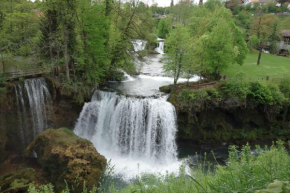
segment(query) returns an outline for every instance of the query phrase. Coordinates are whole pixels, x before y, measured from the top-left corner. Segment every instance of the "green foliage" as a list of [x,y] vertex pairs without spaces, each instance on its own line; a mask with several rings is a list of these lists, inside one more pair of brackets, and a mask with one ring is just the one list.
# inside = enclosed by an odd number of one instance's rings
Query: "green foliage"
[[235,97],[241,99],[246,99],[248,95],[250,92],[250,86],[249,82],[239,81],[226,81],[220,85],[220,90],[225,96],[230,97]]
[[167,19],[161,19],[158,24],[158,37],[162,38],[166,38],[167,35],[170,31],[172,27],[171,27],[172,25],[170,19],[166,18]]
[[265,185],[277,179],[283,181],[289,179],[289,174],[290,170],[289,166],[290,162],[290,158],[284,146],[278,143],[277,145],[272,145],[270,149],[265,148],[263,151],[259,146],[256,146],[256,154],[251,154],[251,148],[247,145],[242,147],[241,151],[232,145],[229,150],[229,160],[226,166],[218,165],[214,166],[210,164],[205,160],[199,161],[196,167],[192,168],[189,173],[185,172],[184,165],[180,169],[180,173],[178,177],[169,174],[165,176],[145,176],[138,178],[137,182],[119,191],[123,193],[130,192],[154,192],[158,193],[177,192],[195,192],[199,193],[212,192],[253,192],[257,190],[265,188]]
[[210,97],[207,91],[205,90],[190,90],[186,89],[182,91],[179,95],[179,99],[185,101],[205,101],[210,99]]
[[40,187],[36,188],[34,184],[29,184],[29,187],[28,192],[31,193],[52,193],[54,192],[53,187],[53,185],[52,184],[42,185]]
[[213,98],[217,100],[218,101],[220,101],[222,99],[222,95],[221,94],[216,87],[212,87],[212,88],[207,89],[207,92],[211,99],[212,98]]
[[174,28],[176,29],[172,30],[165,42],[166,46],[167,56],[165,60],[166,64],[165,63],[164,68],[165,72],[172,74],[174,78],[174,85],[176,84],[178,80],[184,69],[185,63],[186,62],[185,58],[186,52],[187,54],[188,47],[187,43],[189,38],[190,38],[188,30],[184,25],[180,24],[179,24]]
[[255,193],[286,193],[290,192],[290,185],[289,181],[283,181],[275,180],[274,182],[269,184],[266,189],[260,190],[256,190]]
[[236,63],[240,65],[243,64],[245,58],[248,52],[247,45],[244,36],[244,32],[236,25],[233,17],[230,11],[222,6],[217,5],[207,9],[214,9],[210,10],[205,9],[201,16],[199,15],[193,16],[191,21],[190,28],[194,37],[192,41],[193,45],[189,51],[190,54],[194,56],[193,61],[197,63],[202,74],[210,76],[210,75],[214,75],[215,80],[216,78],[217,80],[221,73],[228,69],[230,65]]
[[270,90],[265,83],[259,82],[251,82],[251,90],[249,96],[251,99],[257,101],[262,104],[273,104],[273,98]]
[[283,93],[286,98],[290,98],[290,78],[284,78],[284,80],[283,78],[281,82],[280,80],[279,87],[281,92]]
[[195,90],[184,89],[179,93],[178,98],[179,101],[187,104],[190,102],[194,103],[205,102],[209,100],[214,100],[218,101],[225,100],[231,98],[235,98],[245,100],[251,100],[257,102],[258,104],[269,105],[276,105],[277,107],[281,107],[289,102],[290,98],[289,91],[290,93],[289,80],[287,79],[278,84],[269,83],[258,81],[247,81],[240,77],[236,80],[226,81],[220,82],[217,86],[210,88]]

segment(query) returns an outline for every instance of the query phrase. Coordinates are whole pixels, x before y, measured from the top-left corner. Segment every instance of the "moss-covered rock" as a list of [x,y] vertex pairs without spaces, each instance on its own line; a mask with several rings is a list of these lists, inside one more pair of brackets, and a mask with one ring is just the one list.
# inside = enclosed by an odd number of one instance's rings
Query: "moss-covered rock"
[[74,187],[75,192],[81,192],[84,182],[89,189],[97,185],[106,167],[106,159],[98,153],[93,145],[90,141],[78,137],[71,131],[65,128],[62,128],[57,130],[50,129],[38,135],[34,141],[26,148],[26,155],[28,155],[35,150],[38,162],[44,169],[47,174],[47,179],[53,183],[57,190],[62,190],[66,187],[65,181],[67,182],[69,187]]

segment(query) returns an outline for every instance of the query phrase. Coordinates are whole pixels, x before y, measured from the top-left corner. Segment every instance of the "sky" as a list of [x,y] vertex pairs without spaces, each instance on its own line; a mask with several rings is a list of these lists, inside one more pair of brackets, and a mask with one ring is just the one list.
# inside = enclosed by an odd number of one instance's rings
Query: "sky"
[[[145,4],[146,2],[147,1],[149,5],[156,3],[160,6],[162,7],[166,6],[170,6],[171,0],[144,0]],[[174,3],[175,5],[178,1],[179,0],[174,0]]]
[[[146,4],[147,4],[151,5],[155,3],[156,3],[160,6],[162,7],[166,6],[170,6],[171,0],[141,0]],[[175,5],[177,3],[178,3],[179,0],[173,0]],[[30,0],[34,2],[36,0]]]

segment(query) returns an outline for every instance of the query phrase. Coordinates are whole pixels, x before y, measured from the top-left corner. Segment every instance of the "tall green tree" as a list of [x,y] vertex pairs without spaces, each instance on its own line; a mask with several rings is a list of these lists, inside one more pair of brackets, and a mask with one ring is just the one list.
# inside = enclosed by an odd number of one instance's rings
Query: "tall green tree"
[[124,3],[123,7],[114,6],[114,11],[112,11],[110,29],[109,43],[110,63],[110,71],[118,68],[122,68],[126,71],[134,71],[135,66],[132,63],[132,54],[133,48],[131,40],[134,39],[141,39],[146,40],[149,42],[155,41],[156,37],[155,32],[155,23],[152,17],[152,13],[143,2],[135,1]]
[[189,61],[185,59],[189,47],[188,42],[190,38],[190,36],[187,28],[182,24],[177,24],[177,25],[174,30],[173,30],[169,33],[168,37],[165,42],[166,46],[167,54],[167,56],[165,60],[166,64],[165,63],[164,68],[165,72],[169,73],[173,76],[174,80],[174,85],[176,85],[178,80],[180,76],[184,71],[186,62],[190,62]]
[[275,26],[277,26],[278,20],[277,16],[270,14],[264,14],[260,13],[260,15],[254,18],[253,17],[252,28],[252,39],[256,39],[257,45],[259,52],[257,63],[257,65],[259,65],[261,60],[262,52],[262,51],[269,41],[270,41],[271,37],[275,30]]
[[158,37],[162,38],[166,38],[166,36],[170,31],[172,27],[172,24],[170,19],[168,18],[163,18],[165,19],[160,19],[159,23],[158,24]]
[[248,52],[247,45],[245,41],[245,36],[238,26],[236,26],[235,21],[230,11],[222,6],[216,5],[215,7],[203,8],[203,13],[201,14],[194,15],[191,19],[190,27],[192,36],[195,37],[195,48],[192,52],[196,61],[202,70],[201,74],[208,75],[214,75],[214,79],[218,79],[221,74],[232,64],[236,63],[240,65],[242,64]]

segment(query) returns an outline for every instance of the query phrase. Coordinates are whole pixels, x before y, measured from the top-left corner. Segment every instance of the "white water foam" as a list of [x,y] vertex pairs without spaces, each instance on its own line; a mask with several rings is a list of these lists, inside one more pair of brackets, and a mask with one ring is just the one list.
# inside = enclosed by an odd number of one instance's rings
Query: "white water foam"
[[132,44],[133,44],[134,50],[135,52],[143,50],[146,48],[147,41],[138,39],[134,39],[136,40],[131,40]]
[[147,173],[157,173],[166,174],[166,172],[173,173],[177,173],[179,169],[180,163],[177,159],[177,149],[175,141],[175,137],[177,129],[176,122],[176,115],[174,107],[163,97],[158,99],[148,98],[142,99],[119,96],[111,92],[96,91],[93,96],[91,102],[85,104],[75,127],[75,133],[79,136],[92,141],[98,151],[108,159],[114,166],[115,175],[121,175],[124,180],[129,180],[135,178],[138,174]]

